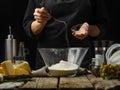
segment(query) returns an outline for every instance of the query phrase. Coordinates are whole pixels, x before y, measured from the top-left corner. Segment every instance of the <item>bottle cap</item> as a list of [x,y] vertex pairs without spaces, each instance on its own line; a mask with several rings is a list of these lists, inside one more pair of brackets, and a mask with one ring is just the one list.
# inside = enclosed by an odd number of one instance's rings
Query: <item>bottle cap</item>
[[13,39],[13,36],[11,32],[11,26],[9,26],[9,32],[8,39]]

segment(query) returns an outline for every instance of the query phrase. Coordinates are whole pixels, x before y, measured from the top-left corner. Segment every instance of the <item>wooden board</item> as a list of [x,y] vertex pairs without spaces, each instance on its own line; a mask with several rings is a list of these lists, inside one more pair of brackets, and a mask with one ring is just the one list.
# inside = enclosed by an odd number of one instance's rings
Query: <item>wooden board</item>
[[89,76],[87,76],[92,84],[94,86],[95,90],[120,90],[120,81],[116,79],[106,80],[100,77],[93,77],[89,78]]
[[15,89],[17,90],[17,88],[19,88],[25,83],[23,82],[4,82],[0,84],[0,90],[8,90],[13,89],[11,90]]
[[59,88],[62,89],[75,89],[73,90],[78,89],[85,90],[83,89],[93,90],[93,87],[89,80],[88,80],[86,76],[80,76],[78,77],[66,77],[68,78],[64,77],[61,77],[60,79]]
[[14,90],[18,89],[27,90],[36,90],[34,89],[41,90],[47,90],[45,89],[50,90],[77,90],[75,89],[80,90],[120,90],[120,81],[116,79],[106,80],[100,77],[95,77],[94,75],[90,74],[88,75],[83,75],[75,77],[59,77],[61,78],[53,77],[33,77],[32,80],[25,82],[27,83],[23,82],[6,82],[0,83],[0,90]]
[[23,89],[56,89],[57,88],[58,80],[57,78],[53,78],[47,77],[48,78],[41,77],[39,78],[32,78],[35,80],[27,82],[22,88]]
[[92,74],[87,74],[86,76],[90,81],[92,78],[96,78],[97,77]]
[[112,80],[112,81],[115,86],[114,89],[116,90],[120,90],[120,81],[115,79]]

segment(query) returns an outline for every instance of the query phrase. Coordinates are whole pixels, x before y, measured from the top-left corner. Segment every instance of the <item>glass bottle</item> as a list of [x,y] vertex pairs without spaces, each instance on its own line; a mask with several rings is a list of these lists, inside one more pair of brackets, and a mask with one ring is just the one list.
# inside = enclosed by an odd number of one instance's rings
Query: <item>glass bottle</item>
[[92,58],[92,61],[94,61],[94,66],[92,66],[92,73],[96,76],[100,76],[100,67],[103,61],[103,59],[102,52],[100,51],[102,51],[100,41],[94,41],[94,49],[95,55],[94,56],[96,57]]
[[24,61],[25,61],[26,57],[25,58],[25,53],[24,42],[20,42],[19,45],[18,51],[18,55],[13,59],[15,59],[15,63],[18,64]]
[[25,53],[24,42],[20,42],[19,47],[18,56],[21,60],[25,60]]
[[101,41],[102,45],[102,55],[104,60],[103,64],[107,64],[106,57],[105,59],[105,55],[107,48],[107,40],[103,40]]

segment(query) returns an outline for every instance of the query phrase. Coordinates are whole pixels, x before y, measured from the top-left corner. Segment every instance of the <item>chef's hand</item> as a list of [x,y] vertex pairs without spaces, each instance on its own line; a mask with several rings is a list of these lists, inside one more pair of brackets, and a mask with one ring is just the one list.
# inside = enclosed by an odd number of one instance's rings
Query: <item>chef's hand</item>
[[48,12],[46,8],[42,7],[43,8],[36,8],[33,15],[34,15],[34,19],[38,22],[41,23],[44,22],[42,23],[49,21],[51,18],[51,16]]
[[41,76],[45,77],[43,76],[49,76],[48,69],[48,68],[49,67],[45,66],[41,68],[36,70],[32,71],[32,76],[35,77],[33,76],[38,77],[43,77]]
[[75,30],[72,31],[72,35],[79,39],[81,39],[81,40],[87,37],[89,32],[88,33],[89,29],[88,31],[89,27],[89,24],[85,22],[86,23],[83,23],[81,27],[80,26],[79,30],[75,31]]

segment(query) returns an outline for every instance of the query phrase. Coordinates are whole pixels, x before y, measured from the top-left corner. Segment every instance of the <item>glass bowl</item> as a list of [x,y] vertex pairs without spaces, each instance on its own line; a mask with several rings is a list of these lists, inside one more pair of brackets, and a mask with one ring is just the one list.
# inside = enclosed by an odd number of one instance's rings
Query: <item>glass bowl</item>
[[[69,70],[65,69],[66,70],[60,69],[64,67],[65,66],[61,66],[58,70],[57,68],[53,70],[50,69],[50,67],[52,67],[54,65],[58,64],[62,61],[66,63],[67,61],[68,68],[70,67],[69,66],[73,65],[77,65],[78,67],[80,66],[82,61],[88,50],[88,48],[86,47],[77,47],[73,48],[38,48],[38,50],[43,59],[44,62],[47,67],[48,65],[48,68],[51,72],[52,76],[65,76],[75,74],[78,68],[74,69],[75,70],[70,70],[69,68]],[[70,65],[68,65],[69,62]],[[68,74],[66,73],[69,72]],[[56,72],[58,73],[55,73]]]

